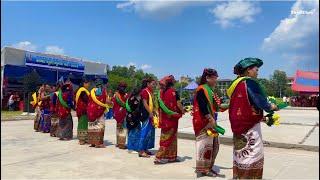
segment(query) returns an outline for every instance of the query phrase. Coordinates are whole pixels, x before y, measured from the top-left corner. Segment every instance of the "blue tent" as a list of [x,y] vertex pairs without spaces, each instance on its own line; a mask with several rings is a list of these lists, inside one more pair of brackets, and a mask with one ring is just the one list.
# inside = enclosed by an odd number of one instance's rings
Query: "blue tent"
[[195,90],[198,86],[199,85],[195,82],[193,81],[187,85],[184,89],[187,90]]

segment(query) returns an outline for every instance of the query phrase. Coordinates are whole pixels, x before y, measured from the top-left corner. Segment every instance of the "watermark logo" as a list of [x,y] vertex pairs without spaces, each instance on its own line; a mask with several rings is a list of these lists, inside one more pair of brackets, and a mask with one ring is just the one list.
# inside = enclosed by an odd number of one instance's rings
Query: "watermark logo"
[[299,10],[291,10],[291,14],[294,15],[311,15],[315,13],[315,9],[309,11]]

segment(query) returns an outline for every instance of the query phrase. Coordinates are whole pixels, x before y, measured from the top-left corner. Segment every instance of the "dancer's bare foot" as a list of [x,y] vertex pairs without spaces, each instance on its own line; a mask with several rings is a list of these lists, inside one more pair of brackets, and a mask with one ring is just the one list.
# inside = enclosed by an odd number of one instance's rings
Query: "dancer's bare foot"
[[147,150],[145,152],[149,155],[151,156],[154,155],[153,153]]
[[150,158],[150,154],[149,156],[146,152],[142,151],[144,152],[139,152],[139,157],[141,157]]
[[119,149],[127,149],[127,146],[125,145],[119,145],[119,147],[118,145]]
[[107,147],[103,144],[99,145],[94,146],[97,148],[103,148]]

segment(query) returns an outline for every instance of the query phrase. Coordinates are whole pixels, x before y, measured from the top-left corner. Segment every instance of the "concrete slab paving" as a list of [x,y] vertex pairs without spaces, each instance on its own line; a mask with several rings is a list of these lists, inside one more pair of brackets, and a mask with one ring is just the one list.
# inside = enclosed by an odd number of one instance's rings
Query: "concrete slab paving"
[[316,126],[310,134],[305,140],[302,144],[307,145],[314,145],[319,146],[319,126]]
[[[264,141],[270,142],[270,145],[273,145],[277,147],[286,147],[284,146],[293,147],[299,147],[303,146],[303,148],[308,149],[317,150],[319,146],[319,112],[314,110],[283,110],[278,112],[281,118],[280,120],[282,124],[276,126],[270,127],[261,122],[262,134]],[[193,138],[194,137],[194,133],[192,125],[192,117],[190,114],[186,114],[185,116],[180,119],[179,126],[179,133],[183,133],[184,136],[189,135]],[[233,136],[228,116],[228,112],[219,113],[217,123],[221,126],[226,129],[225,135],[221,136],[224,139],[229,138],[229,140]]]
[[[106,122],[105,140],[107,147],[103,149],[90,148],[86,145],[80,146],[77,139],[69,141],[60,141],[55,138],[49,136],[49,134],[38,133],[33,131],[32,121],[1,122],[1,179],[195,179],[195,142],[191,140],[178,140],[178,154],[182,161],[181,163],[175,163],[164,165],[153,165],[153,158],[139,158],[137,154],[130,154],[125,150],[116,149],[114,145],[115,141],[115,123],[112,119]],[[319,156],[318,152],[314,152],[298,150],[292,150],[266,147],[265,154],[264,179],[318,179],[319,175]],[[217,170],[228,179],[232,178],[232,146],[221,145],[219,153],[217,157],[215,169]],[[159,136],[159,128],[156,131],[156,145],[154,152],[158,148]],[[77,119],[74,117],[74,134],[76,138]],[[203,179],[212,179],[204,177]]]

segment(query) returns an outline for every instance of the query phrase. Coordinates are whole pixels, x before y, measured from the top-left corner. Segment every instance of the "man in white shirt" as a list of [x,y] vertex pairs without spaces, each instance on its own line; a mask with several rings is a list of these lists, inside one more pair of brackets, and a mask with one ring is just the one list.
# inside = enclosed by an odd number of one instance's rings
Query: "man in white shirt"
[[283,95],[283,102],[286,103],[286,99],[287,100],[285,95],[284,97]]
[[8,105],[9,111],[13,111],[15,109],[13,108],[14,102],[14,98],[13,100],[14,96],[15,95],[11,94],[8,101]]

